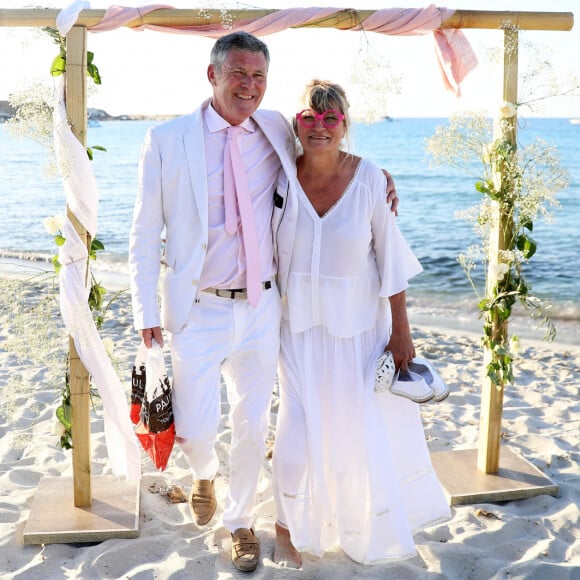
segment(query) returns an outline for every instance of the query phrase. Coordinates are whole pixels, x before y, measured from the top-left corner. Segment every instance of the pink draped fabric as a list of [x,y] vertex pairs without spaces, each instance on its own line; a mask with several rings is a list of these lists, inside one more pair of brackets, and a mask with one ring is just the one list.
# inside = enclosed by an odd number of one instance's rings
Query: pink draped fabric
[[[460,96],[460,84],[468,73],[477,65],[477,59],[468,41],[461,31],[456,29],[439,29],[443,21],[452,15],[455,11],[430,5],[426,8],[416,9],[391,8],[376,11],[363,22],[346,29],[351,30],[363,30],[392,35],[419,35],[433,33],[435,42],[435,51],[445,87]],[[240,20],[225,28],[220,24],[171,26],[155,25],[141,23],[131,27],[135,30],[148,29],[173,33],[194,34],[214,38],[218,38],[236,30],[243,30],[259,36],[271,34],[293,27],[313,22],[344,11],[336,8],[295,8],[280,10],[260,18]],[[137,8],[111,6],[98,24],[87,29],[93,32],[98,32],[116,29],[154,10],[173,8],[165,5],[150,5]]]

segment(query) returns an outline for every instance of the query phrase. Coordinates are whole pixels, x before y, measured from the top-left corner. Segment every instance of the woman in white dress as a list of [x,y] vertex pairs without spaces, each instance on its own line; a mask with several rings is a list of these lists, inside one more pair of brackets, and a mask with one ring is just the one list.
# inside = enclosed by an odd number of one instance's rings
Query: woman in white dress
[[320,557],[326,550],[339,545],[352,560],[365,564],[393,561],[416,556],[413,532],[449,518],[450,512],[430,460],[417,403],[385,392],[374,392],[375,361],[384,350],[391,350],[398,368],[405,369],[415,353],[407,316],[405,291],[409,280],[422,269],[399,230],[389,205],[384,200],[385,176],[373,163],[340,150],[349,124],[347,98],[341,86],[317,79],[308,85],[305,96],[306,109],[296,116],[295,129],[303,151],[297,160],[299,195],[289,199],[276,235],[280,285],[283,303],[282,340],[279,370],[280,399],[274,456],[274,491],[278,513],[274,561],[299,568],[303,551]]

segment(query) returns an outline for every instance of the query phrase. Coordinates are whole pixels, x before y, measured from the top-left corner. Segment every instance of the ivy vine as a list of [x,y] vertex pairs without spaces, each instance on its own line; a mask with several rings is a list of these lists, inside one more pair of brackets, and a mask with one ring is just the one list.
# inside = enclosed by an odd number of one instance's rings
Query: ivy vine
[[[60,425],[59,442],[64,449],[69,449],[73,448],[72,433],[72,406],[71,402],[69,360],[67,360],[65,375],[65,380],[61,395],[61,402],[56,411],[56,417]],[[94,319],[97,329],[101,328],[107,311],[112,302],[117,298],[120,292],[116,293],[109,301],[105,303],[106,290],[96,279],[91,271],[91,284],[88,299],[88,304]],[[57,29],[48,27],[43,29],[59,47],[59,53],[53,60],[49,71],[52,76],[58,76],[66,73],[66,37],[61,36]],[[63,246],[66,240],[63,234],[64,216],[55,216],[44,221],[48,232],[52,234],[57,247]],[[87,74],[97,86],[101,84],[101,79],[98,69],[94,63],[94,53],[87,51]],[[89,260],[96,260],[98,252],[105,249],[104,243],[95,237],[91,242],[88,254]],[[94,157],[93,150],[106,152],[106,148],[96,145],[86,148],[88,158],[92,161]],[[58,259],[58,254],[51,259],[54,269],[57,275],[62,267]],[[91,387],[90,391],[91,403],[97,394]]]
[[[557,331],[549,316],[551,305],[533,293],[531,285],[526,278],[525,271],[539,246],[532,235],[536,218],[542,217],[547,220],[552,217],[548,208],[560,206],[555,195],[569,184],[568,172],[560,165],[560,156],[555,147],[539,139],[524,147],[517,147],[504,137],[515,131],[517,105],[504,103],[499,112],[494,133],[503,136],[494,140],[489,136],[492,132],[491,121],[482,115],[468,113],[453,115],[447,127],[437,127],[435,134],[428,140],[427,150],[436,165],[447,164],[476,175],[475,188],[482,196],[479,204],[464,212],[456,212],[462,217],[474,221],[482,241],[480,246],[471,246],[467,253],[460,254],[458,259],[479,298],[478,306],[483,318],[483,344],[490,355],[485,372],[492,383],[499,388],[514,382],[513,363],[519,341],[516,336],[508,337],[506,326],[516,304],[520,304],[544,331],[544,340],[552,342]],[[482,261],[485,268],[485,290],[479,291],[471,273],[478,261]],[[499,214],[504,225],[499,234],[502,239],[497,257],[491,255],[498,250],[491,236]]]

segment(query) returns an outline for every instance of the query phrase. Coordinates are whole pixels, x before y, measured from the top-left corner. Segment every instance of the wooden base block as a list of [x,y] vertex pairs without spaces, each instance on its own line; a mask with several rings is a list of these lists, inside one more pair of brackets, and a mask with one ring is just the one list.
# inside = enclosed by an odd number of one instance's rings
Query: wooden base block
[[497,473],[491,474],[485,474],[477,469],[477,449],[455,450],[431,453],[431,458],[434,468],[443,487],[450,506],[480,503],[488,503],[523,499],[543,494],[557,496],[560,488],[528,461],[508,448],[502,447],[500,453],[500,467]]
[[73,480],[69,477],[45,477],[41,479],[23,533],[23,544],[100,542],[112,538],[134,538],[139,536],[139,503],[140,481],[128,481],[111,476],[96,476],[91,479],[92,493],[92,505],[88,507],[74,507]]

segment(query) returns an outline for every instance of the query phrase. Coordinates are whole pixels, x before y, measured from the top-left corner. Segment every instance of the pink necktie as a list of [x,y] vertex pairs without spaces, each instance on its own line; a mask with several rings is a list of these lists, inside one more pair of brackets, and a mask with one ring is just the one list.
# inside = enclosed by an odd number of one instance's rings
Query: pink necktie
[[240,218],[242,237],[246,260],[246,271],[248,299],[252,305],[256,306],[259,301],[261,293],[261,274],[259,260],[259,250],[252,203],[248,189],[247,178],[237,141],[238,136],[243,129],[239,126],[230,126],[227,130],[227,135],[224,153],[224,194],[225,216],[225,230],[231,236],[238,231],[238,210]]

